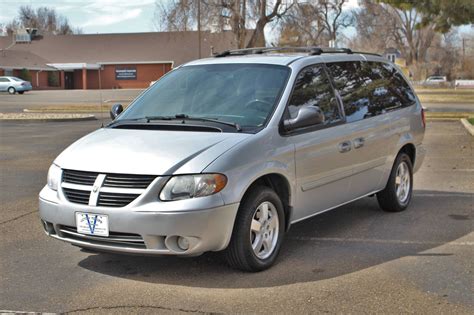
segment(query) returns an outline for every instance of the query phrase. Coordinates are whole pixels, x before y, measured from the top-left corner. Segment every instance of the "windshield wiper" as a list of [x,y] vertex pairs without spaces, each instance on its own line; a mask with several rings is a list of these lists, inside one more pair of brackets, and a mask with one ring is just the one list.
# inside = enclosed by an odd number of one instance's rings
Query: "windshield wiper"
[[216,119],[209,118],[203,117],[194,117],[184,114],[177,114],[174,116],[146,116],[145,119],[149,122],[155,120],[181,120],[186,121],[184,120],[196,121],[211,122],[220,124],[230,126],[234,128],[238,131],[242,131],[242,129],[239,124],[232,122],[223,121]]

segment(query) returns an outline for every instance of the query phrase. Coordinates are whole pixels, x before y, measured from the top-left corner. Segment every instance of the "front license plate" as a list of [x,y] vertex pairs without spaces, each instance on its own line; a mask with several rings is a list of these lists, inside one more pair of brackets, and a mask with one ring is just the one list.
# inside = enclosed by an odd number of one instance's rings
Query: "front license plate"
[[109,231],[108,216],[106,215],[87,213],[76,212],[76,220],[77,232],[83,234],[101,236],[109,236]]

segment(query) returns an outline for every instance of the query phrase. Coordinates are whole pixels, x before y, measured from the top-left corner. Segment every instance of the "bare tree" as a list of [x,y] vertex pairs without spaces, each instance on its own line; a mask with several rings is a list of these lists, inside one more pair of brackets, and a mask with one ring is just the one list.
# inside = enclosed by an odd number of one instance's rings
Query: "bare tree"
[[343,8],[343,7],[347,0],[318,0],[321,9],[320,13],[322,22],[324,23],[326,33],[330,42],[335,46],[337,46],[337,38],[341,31],[341,30],[350,26],[353,24],[353,20],[352,15]]
[[280,42],[301,45],[313,45],[326,46],[331,42],[335,45],[342,34],[342,30],[353,24],[353,13],[344,7],[348,0],[311,0],[295,4],[291,11],[286,15],[281,24],[282,38]]
[[322,39],[325,28],[320,15],[320,8],[317,2],[307,2],[305,3],[296,3],[293,7],[282,20],[280,27],[280,35],[279,44],[282,46],[317,46],[323,45]]
[[[219,31],[229,30],[233,33],[239,48],[261,46],[265,46],[265,35],[264,30],[267,25],[280,18],[286,14],[293,4],[294,0],[201,0],[202,9],[201,12],[201,22],[204,30]],[[156,3],[154,22],[156,30],[178,31],[196,30],[197,4],[197,0],[174,0],[166,3],[158,1]]]
[[35,9],[28,5],[19,7],[18,16],[11,21],[7,26],[8,34],[22,28],[37,28],[41,34],[63,35],[72,34],[78,32],[82,32],[80,29],[72,27],[66,17],[56,12],[55,9],[46,7],[39,7]]
[[188,0],[172,0],[168,2],[158,1],[155,2],[155,9],[153,22],[155,27],[158,31],[188,31],[194,29],[196,24],[196,18],[197,12],[196,1]]

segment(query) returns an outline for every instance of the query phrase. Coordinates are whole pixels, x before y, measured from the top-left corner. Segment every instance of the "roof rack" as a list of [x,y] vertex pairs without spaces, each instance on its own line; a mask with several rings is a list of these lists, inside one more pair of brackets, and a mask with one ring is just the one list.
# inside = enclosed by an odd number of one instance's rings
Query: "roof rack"
[[314,46],[300,47],[291,47],[285,46],[283,47],[260,47],[250,48],[231,50],[227,50],[220,53],[215,54],[214,57],[220,58],[218,57],[236,56],[243,55],[262,54],[270,52],[285,51],[299,52],[308,53],[308,55],[320,55],[326,53],[338,53],[355,54],[353,53],[380,56],[379,54],[363,52],[354,52],[348,48],[323,48]]

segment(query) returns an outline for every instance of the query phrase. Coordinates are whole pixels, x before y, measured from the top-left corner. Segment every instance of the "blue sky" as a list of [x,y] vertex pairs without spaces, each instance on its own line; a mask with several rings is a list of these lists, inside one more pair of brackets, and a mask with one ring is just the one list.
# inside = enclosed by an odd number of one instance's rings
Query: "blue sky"
[[18,9],[21,5],[30,5],[33,7],[45,6],[53,8],[59,13],[67,17],[73,27],[80,27],[85,33],[145,32],[154,31],[152,22],[155,6],[155,0],[94,0],[96,1],[85,0],[0,0],[0,23],[8,23],[13,17],[17,15]]
[[[17,15],[18,10],[21,5],[30,5],[33,7],[45,6],[53,8],[59,13],[67,17],[72,26],[81,28],[84,33],[112,33],[135,32],[149,32],[155,30],[152,22],[155,9],[155,0],[51,0],[0,0],[0,24],[6,24]],[[358,7],[358,0],[349,0],[345,8],[352,9]],[[267,38],[272,39],[275,35],[271,26],[266,28]],[[460,28],[464,32],[472,32],[472,28],[467,26]],[[354,30],[350,28],[344,32],[349,36],[354,35]],[[165,2],[170,0],[157,0]]]

